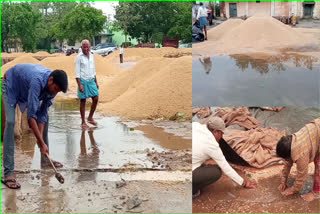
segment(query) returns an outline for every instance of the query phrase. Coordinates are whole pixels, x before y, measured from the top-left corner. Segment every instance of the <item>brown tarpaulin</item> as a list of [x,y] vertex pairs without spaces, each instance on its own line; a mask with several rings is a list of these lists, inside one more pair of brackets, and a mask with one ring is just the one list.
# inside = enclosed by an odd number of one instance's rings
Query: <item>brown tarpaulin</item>
[[202,119],[211,115],[212,112],[211,111],[210,107],[193,107],[192,110],[192,114],[197,114],[197,117],[200,119]]
[[282,159],[276,156],[276,145],[278,141],[281,137],[285,135],[285,131],[279,131],[273,128],[259,128],[246,131],[231,129],[227,129],[223,137],[234,150],[246,161],[252,166],[258,168],[262,168],[270,165],[279,163]]
[[216,107],[213,116],[217,116],[222,118],[225,122],[226,126],[229,126],[234,124],[238,124],[238,125],[246,128],[247,129],[252,129],[258,127],[259,123],[259,121],[253,117],[252,117],[250,111],[249,113],[248,107]]

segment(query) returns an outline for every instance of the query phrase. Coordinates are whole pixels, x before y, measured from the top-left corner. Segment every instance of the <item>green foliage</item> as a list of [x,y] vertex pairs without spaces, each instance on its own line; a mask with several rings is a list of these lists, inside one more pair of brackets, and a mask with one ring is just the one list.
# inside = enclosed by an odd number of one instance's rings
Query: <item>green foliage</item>
[[101,32],[105,23],[106,19],[101,10],[96,9],[90,6],[91,1],[87,1],[79,3],[72,1],[34,1],[27,3],[15,3],[2,1],[1,4],[1,51],[7,51],[9,46],[15,47],[19,44],[22,44],[24,51],[33,51],[37,48],[50,50],[52,42],[59,40],[61,44],[65,38],[71,43],[84,38],[90,39],[97,34]]
[[172,16],[173,22],[174,23],[170,29],[169,28],[168,34],[169,36],[178,38],[182,40],[186,43],[192,41],[192,33],[191,29],[192,17],[191,10],[192,12],[192,6],[191,2],[173,2],[171,3],[175,5],[175,10]]
[[13,3],[2,3],[1,12],[1,37],[2,47],[1,45],[2,50],[8,48],[8,44],[14,42],[12,43],[21,42],[22,46],[25,51],[34,51],[36,47],[36,44],[40,36],[39,31],[41,20],[41,13],[33,8],[32,8],[30,4],[26,3]]
[[191,41],[191,29],[190,25],[191,21],[191,10],[192,6],[191,2],[175,2],[153,1],[135,1],[133,2],[119,2],[119,4],[116,8],[116,13],[115,17],[117,26],[121,28],[124,32],[134,38],[141,39],[145,42],[159,42],[159,35],[166,35],[187,41]]
[[64,17],[62,21],[58,23],[55,27],[55,31],[58,38],[62,39],[63,38],[73,41],[85,39],[91,40],[94,36],[103,30],[103,27],[106,21],[106,17],[103,15],[102,11],[87,5],[83,4],[79,4],[74,8]]

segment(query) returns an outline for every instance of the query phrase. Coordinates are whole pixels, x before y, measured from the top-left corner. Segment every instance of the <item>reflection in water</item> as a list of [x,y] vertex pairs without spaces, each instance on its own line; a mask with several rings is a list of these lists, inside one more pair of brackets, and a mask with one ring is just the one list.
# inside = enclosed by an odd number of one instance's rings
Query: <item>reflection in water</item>
[[41,181],[41,187],[39,191],[40,195],[39,199],[39,212],[42,213],[55,212],[59,212],[59,213],[64,210],[64,205],[66,202],[66,194],[64,189],[62,189],[54,190],[55,194],[52,193],[52,189],[50,185],[50,181],[55,182],[57,182],[55,176],[53,169],[49,172],[40,171]]
[[315,63],[319,60],[317,58],[310,56],[301,55],[297,54],[288,54],[269,56],[264,56],[260,58],[258,58],[254,56],[245,55],[241,54],[234,54],[229,56],[235,60],[235,65],[243,71],[250,68],[249,67],[251,64],[251,68],[257,71],[262,74],[266,73],[272,70],[275,71],[281,72],[282,71],[286,71],[286,67],[284,65],[285,63],[289,63],[294,65],[296,67],[304,67],[310,70],[312,70],[313,66],[313,63]]
[[[98,167],[99,165],[99,157],[100,151],[97,145],[93,135],[93,129],[89,129],[88,132],[91,147],[87,150],[91,150],[91,152],[87,153],[86,141],[85,132],[87,131],[82,131],[80,141],[80,152],[78,160],[78,167],[81,168],[85,168],[94,169]],[[97,172],[93,171],[94,172],[79,173],[78,181],[84,181],[88,180],[92,181],[96,180],[96,178]]]
[[205,57],[202,59],[201,57],[199,60],[201,64],[202,64],[204,68],[206,73],[209,74],[211,70],[212,66],[211,58],[209,57]]
[[193,106],[289,106],[319,106],[319,66],[317,58],[310,56],[305,56],[297,54],[286,54],[274,56],[258,53],[254,55],[243,55],[237,54],[228,56],[226,55],[211,57],[212,67],[208,74],[202,60],[194,59],[192,65],[192,88],[193,98],[192,100]]
[[[5,208],[5,212],[10,213],[17,213],[17,194],[18,190],[5,189],[4,194],[5,200],[4,204]],[[20,190],[19,192],[21,193]]]

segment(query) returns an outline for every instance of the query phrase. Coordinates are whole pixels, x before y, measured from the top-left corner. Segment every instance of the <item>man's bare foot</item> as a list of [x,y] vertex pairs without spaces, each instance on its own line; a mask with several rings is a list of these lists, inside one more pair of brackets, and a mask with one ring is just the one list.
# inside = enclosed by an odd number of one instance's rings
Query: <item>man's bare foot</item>
[[1,179],[1,182],[9,188],[12,189],[17,189],[21,188],[21,185],[17,182],[15,176],[13,175],[9,175],[11,176],[5,176],[5,177]]
[[95,126],[97,126],[97,122],[92,118],[89,118],[87,119],[88,123],[89,123]]
[[82,123],[81,126],[82,129],[85,130],[89,128],[90,128],[86,123]]
[[310,202],[314,200],[319,199],[319,193],[314,192],[311,192],[301,195],[301,198],[308,202]]

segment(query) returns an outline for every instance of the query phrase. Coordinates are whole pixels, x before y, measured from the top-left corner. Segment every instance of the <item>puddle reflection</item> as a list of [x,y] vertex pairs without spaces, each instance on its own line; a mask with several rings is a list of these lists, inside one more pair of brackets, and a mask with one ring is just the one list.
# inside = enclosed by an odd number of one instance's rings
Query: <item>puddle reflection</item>
[[[137,165],[141,165],[151,167],[152,163],[147,158],[146,153],[135,152],[154,148],[159,151],[163,151],[163,148],[154,140],[145,136],[140,131],[131,131],[127,125],[122,123],[118,117],[104,117],[98,114],[95,115],[95,118],[98,123],[98,127],[90,129],[86,131],[82,131],[81,126],[81,120],[77,102],[66,102],[55,102],[49,112],[49,140],[50,154],[53,159],[62,162],[65,168],[118,168],[129,162]],[[36,145],[36,141],[32,134],[23,136],[22,142],[18,143],[19,148],[31,158],[30,169],[40,169],[40,152]],[[78,178],[81,180],[86,180],[86,178]],[[29,166],[23,166],[23,168],[29,168]]]
[[[96,143],[96,142],[93,135],[94,129],[90,129],[87,131],[89,138],[90,146],[91,147],[87,148],[86,143],[86,139],[85,134],[86,136],[86,131],[82,131],[81,135],[80,144],[80,153],[78,159],[78,168],[86,168],[93,169],[98,168],[99,164],[99,158],[100,150]],[[85,181],[94,181],[96,180],[97,172],[93,171],[94,172],[79,173],[78,182]]]
[[319,67],[318,58],[296,54],[287,54],[271,56],[267,56],[262,54],[248,55],[235,54],[230,56],[224,55],[201,59],[193,59],[192,70],[192,74],[193,106],[289,106],[309,106],[318,107],[319,103]]

